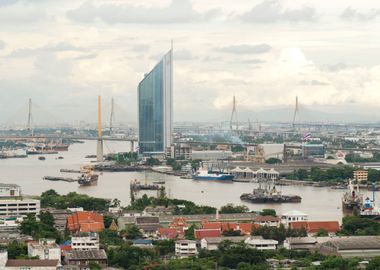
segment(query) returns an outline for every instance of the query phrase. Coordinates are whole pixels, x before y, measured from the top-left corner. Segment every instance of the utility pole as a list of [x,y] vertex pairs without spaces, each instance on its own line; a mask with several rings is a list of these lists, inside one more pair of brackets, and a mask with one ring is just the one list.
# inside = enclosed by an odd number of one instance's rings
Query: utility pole
[[33,99],[29,98],[28,107],[28,122],[27,127],[28,125],[27,129],[30,133],[31,136],[35,135],[33,134],[32,119],[32,100]]

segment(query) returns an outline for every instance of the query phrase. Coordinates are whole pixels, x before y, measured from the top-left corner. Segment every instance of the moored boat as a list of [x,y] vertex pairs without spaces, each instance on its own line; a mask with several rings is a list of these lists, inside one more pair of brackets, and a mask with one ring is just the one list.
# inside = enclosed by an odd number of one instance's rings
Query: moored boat
[[206,170],[200,169],[192,175],[192,179],[195,180],[215,181],[219,181],[226,182],[231,181],[234,179],[234,175],[222,172],[214,172]]
[[94,183],[98,183],[97,182],[99,175],[91,173],[93,172],[91,171],[86,174],[84,173],[80,176],[78,178],[78,184],[82,186],[86,186],[96,184]]
[[300,203],[302,199],[299,195],[284,195],[279,191],[275,187],[273,180],[267,179],[259,179],[259,188],[255,188],[252,193],[245,193],[240,196],[241,200],[253,203]]
[[342,206],[343,210],[349,212],[356,211],[360,211],[363,201],[363,197],[359,190],[359,186],[358,184],[354,184],[352,180],[350,180],[348,186],[347,185],[347,190],[344,194],[342,198]]

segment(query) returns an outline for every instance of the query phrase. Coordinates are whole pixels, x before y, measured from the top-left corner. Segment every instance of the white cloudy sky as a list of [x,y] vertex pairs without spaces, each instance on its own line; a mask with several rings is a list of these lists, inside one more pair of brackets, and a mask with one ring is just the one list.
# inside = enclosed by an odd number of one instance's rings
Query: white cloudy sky
[[109,103],[112,96],[126,112],[127,121],[136,121],[136,86],[143,76],[170,47],[170,39],[174,40],[175,59],[174,86],[174,103],[175,120],[221,120],[229,117],[232,95],[236,95],[239,110],[255,111],[276,107],[290,106],[297,94],[303,106],[331,112],[357,112],[380,116],[377,109],[380,99],[380,1],[376,0],[263,0],[64,0],[0,0],[0,121],[7,121],[24,108],[30,96],[46,115],[53,115],[58,121],[89,120],[96,107],[96,95],[101,94],[105,103]]

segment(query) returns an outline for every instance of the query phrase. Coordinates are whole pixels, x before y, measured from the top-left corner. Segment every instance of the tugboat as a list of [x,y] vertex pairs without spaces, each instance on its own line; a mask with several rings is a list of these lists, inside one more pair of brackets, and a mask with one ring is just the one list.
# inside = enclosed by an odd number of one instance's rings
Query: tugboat
[[92,185],[96,183],[98,183],[97,182],[99,175],[95,174],[94,175],[92,171],[89,171],[87,174],[83,173],[82,175],[78,177],[78,184],[81,186],[87,186]]
[[[259,188],[254,189],[252,193],[246,193],[241,195],[240,198],[241,200],[253,203],[300,203],[302,199],[299,195],[284,195],[279,191],[277,191],[275,186],[273,180],[263,179],[259,179]],[[273,183],[273,188],[272,186]]]
[[363,202],[363,198],[362,194],[360,194],[359,190],[359,186],[358,184],[354,184],[352,180],[349,181],[348,189],[344,194],[342,198],[342,207],[343,211],[349,212],[360,211]]
[[374,184],[373,183],[372,190],[373,194],[372,196],[372,200],[368,197],[365,199],[363,203],[361,208],[360,215],[361,217],[372,218],[376,218],[380,216],[380,212],[375,203],[375,193],[376,189]]

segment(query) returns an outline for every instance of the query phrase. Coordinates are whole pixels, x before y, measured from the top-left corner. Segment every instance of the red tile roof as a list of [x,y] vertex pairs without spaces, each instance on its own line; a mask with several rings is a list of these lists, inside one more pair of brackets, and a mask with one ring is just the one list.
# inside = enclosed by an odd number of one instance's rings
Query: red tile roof
[[292,229],[298,229],[305,228],[308,233],[316,233],[321,229],[323,229],[331,233],[335,233],[340,230],[339,222],[337,221],[300,221],[298,222],[290,222],[289,225]]
[[103,215],[92,212],[84,211],[82,212],[77,212],[67,217],[67,227],[70,232],[100,232],[100,231],[104,230],[104,226]]
[[219,229],[198,229],[194,231],[195,238],[199,240],[208,237],[221,237],[221,230]]
[[176,229],[170,228],[160,228],[159,231],[159,235],[160,233],[161,237],[164,237],[168,239],[175,239],[178,235],[179,234]]
[[219,222],[206,222],[204,223],[203,224],[203,229],[218,229],[222,231],[222,232],[232,230],[237,230],[238,226],[237,223]]
[[254,227],[256,228],[261,227],[257,224],[249,223],[240,223],[239,226],[240,231],[244,234],[249,235],[251,235],[251,233]]

